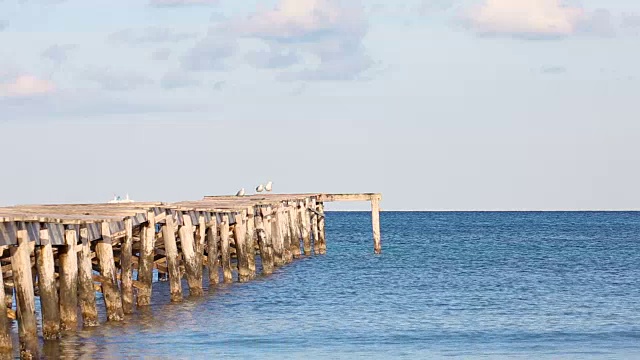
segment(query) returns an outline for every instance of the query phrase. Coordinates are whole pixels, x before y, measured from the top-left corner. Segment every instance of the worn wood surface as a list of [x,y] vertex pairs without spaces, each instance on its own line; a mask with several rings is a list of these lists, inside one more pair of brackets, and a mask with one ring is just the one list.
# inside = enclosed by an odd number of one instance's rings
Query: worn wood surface
[[35,308],[34,287],[31,269],[29,240],[26,230],[17,230],[17,237],[18,246],[11,247],[11,267],[13,276],[13,280],[16,293],[17,307],[18,328],[20,344],[20,353],[22,358],[39,358],[39,352]]
[[61,328],[66,331],[76,330],[78,326],[77,310],[78,308],[78,298],[77,294],[78,284],[78,271],[76,245],[78,240],[76,230],[74,229],[67,229],[65,232],[66,245],[58,247],[58,252],[60,268],[60,312]]
[[[0,266],[0,303],[2,306],[0,309],[0,354],[4,353],[7,354],[11,353],[12,347],[12,341],[11,336],[10,325],[9,320],[7,314],[7,308],[4,301],[5,297],[4,272]],[[4,252],[4,248],[0,245],[0,253]]]
[[83,320],[83,326],[88,327],[96,326],[99,324],[94,285],[92,274],[92,259],[91,244],[88,239],[87,228],[81,228],[80,233],[80,242],[81,240],[80,250],[78,253],[78,264],[79,268],[78,275],[78,287],[79,303]]
[[44,339],[57,339],[60,335],[60,307],[55,275],[55,261],[52,246],[48,239],[48,231],[42,229],[40,245],[35,247],[36,265],[38,276],[38,285],[40,296],[40,302],[42,318],[42,331]]
[[141,286],[138,290],[137,295],[137,306],[147,306],[151,305],[152,286],[154,259],[154,246],[156,234],[155,229],[155,216],[153,212],[149,212],[147,215],[147,222],[141,229],[140,240],[141,242],[139,254],[138,279],[137,279]]
[[107,317],[108,321],[119,321],[123,320],[124,314],[122,306],[122,301],[118,287],[115,264],[114,260],[111,233],[108,222],[102,222],[102,239],[96,242],[95,248],[100,270],[100,274],[107,280],[102,282],[102,291],[106,309]]
[[183,224],[179,229],[181,247],[183,253],[185,270],[190,296],[198,297],[203,295],[201,270],[199,278],[198,274],[198,267],[202,267],[202,264],[198,264],[195,247],[194,229],[192,223],[192,217],[188,214],[183,214],[182,218],[183,220]]
[[133,268],[132,254],[133,236],[133,224],[132,219],[125,219],[125,236],[122,242],[120,254],[121,284],[121,294],[124,314],[129,314],[133,313],[133,301],[134,301],[132,272]]
[[173,215],[169,214],[166,218],[166,222],[162,229],[168,272],[170,287],[170,297],[172,302],[181,302],[183,298],[181,279],[182,279],[180,269],[180,256],[178,252],[175,234],[175,228]]
[[225,283],[231,283],[233,280],[233,274],[231,264],[230,243],[229,234],[230,236],[229,215],[224,213],[220,224],[221,246],[221,265],[223,269],[223,279]]

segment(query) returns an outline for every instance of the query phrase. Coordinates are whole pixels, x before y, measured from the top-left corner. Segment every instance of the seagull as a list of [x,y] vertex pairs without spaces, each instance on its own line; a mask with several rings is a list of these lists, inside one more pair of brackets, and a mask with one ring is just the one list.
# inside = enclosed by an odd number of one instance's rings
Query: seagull
[[265,188],[263,184],[260,184],[260,185],[256,187],[256,191],[259,193],[263,192]]
[[246,189],[242,188],[237,192],[236,196],[244,196],[245,194],[245,190]]
[[272,190],[272,181],[268,181],[264,188],[267,192],[271,192]]

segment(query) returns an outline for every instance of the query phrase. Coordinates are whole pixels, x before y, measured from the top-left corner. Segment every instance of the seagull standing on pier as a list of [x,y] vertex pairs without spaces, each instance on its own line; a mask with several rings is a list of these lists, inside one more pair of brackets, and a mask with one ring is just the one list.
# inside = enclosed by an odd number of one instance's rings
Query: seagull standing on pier
[[242,188],[237,192],[236,196],[239,196],[240,197],[245,195],[245,190],[246,189]]
[[271,192],[272,190],[272,181],[268,181],[264,188],[267,192]]
[[260,193],[264,191],[265,189],[264,185],[262,184],[258,185],[256,188],[256,192]]

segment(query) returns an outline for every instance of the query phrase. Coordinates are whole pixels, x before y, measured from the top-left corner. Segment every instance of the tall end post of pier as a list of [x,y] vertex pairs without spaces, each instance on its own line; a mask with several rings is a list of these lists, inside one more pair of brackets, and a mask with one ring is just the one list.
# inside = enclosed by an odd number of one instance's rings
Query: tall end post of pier
[[373,229],[374,251],[375,254],[381,254],[382,250],[381,246],[380,223],[380,206],[381,194],[376,194],[371,197],[372,228]]

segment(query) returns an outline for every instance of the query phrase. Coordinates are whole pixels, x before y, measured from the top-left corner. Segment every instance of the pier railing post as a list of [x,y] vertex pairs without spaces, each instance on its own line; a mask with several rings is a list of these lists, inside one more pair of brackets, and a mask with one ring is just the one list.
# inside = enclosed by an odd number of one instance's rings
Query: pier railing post
[[[1,266],[0,267],[0,302],[2,306],[0,308],[0,353],[6,353],[10,354],[12,349],[12,345],[11,332],[9,324],[9,320],[7,314],[7,308],[5,304],[5,293],[3,273]],[[0,247],[0,254],[4,252],[5,247]]]
[[155,227],[155,216],[153,211],[149,211],[147,214],[147,224],[141,226],[139,259],[138,274],[138,281],[141,287],[138,289],[137,304],[139,306],[149,306],[151,303],[154,257]]
[[122,306],[122,301],[118,287],[112,244],[112,238],[109,222],[102,222],[102,239],[97,241],[95,247],[96,253],[100,267],[100,272],[102,276],[102,289],[107,315],[108,321],[122,321],[124,316]]
[[60,310],[61,326],[63,330],[76,330],[78,323],[77,315],[78,301],[77,291],[78,285],[78,278],[77,255],[76,249],[78,238],[77,233],[75,229],[69,228],[65,230],[65,245],[58,248],[60,268],[59,272],[60,276]]
[[40,298],[42,318],[42,331],[44,339],[57,339],[60,335],[60,308],[55,276],[55,264],[52,246],[49,238],[48,229],[42,229],[40,232],[40,245],[37,245],[35,249],[38,278],[38,285],[40,293]]
[[380,224],[380,218],[379,211],[380,213],[380,208],[379,204],[381,199],[379,195],[374,195],[371,199],[371,204],[372,222],[374,245],[374,250],[375,254],[381,254],[382,250],[381,247]]
[[78,259],[78,287],[79,303],[83,320],[83,326],[88,327],[99,325],[93,276],[91,245],[88,238],[88,230],[84,224],[80,229],[81,248],[77,255]]
[[17,237],[18,245],[11,248],[11,263],[14,285],[16,293],[18,328],[20,341],[21,355],[22,358],[39,358],[39,352],[35,311],[35,302],[33,281],[31,269],[30,254],[30,248],[28,234],[26,230],[17,230]]
[[162,228],[163,237],[168,269],[170,288],[170,298],[172,302],[181,302],[183,299],[180,268],[180,256],[178,252],[175,233],[176,231],[173,218],[173,212],[167,211],[165,218],[165,224]]

